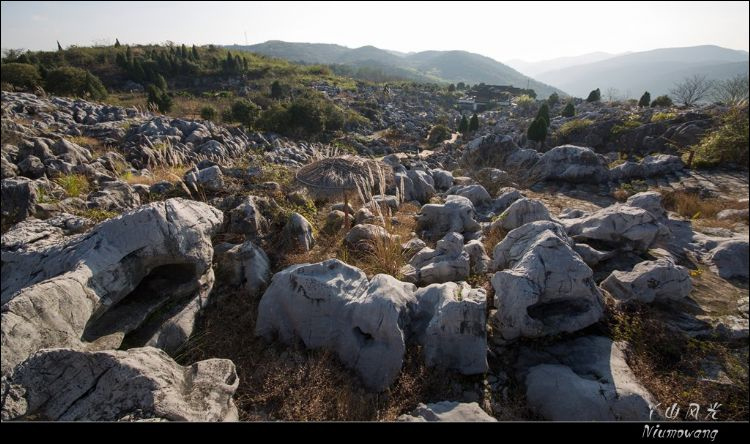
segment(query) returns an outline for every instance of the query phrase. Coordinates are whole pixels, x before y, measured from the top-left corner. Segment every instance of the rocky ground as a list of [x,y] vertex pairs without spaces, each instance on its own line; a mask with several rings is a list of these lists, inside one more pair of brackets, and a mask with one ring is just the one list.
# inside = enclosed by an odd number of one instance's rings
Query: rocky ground
[[[416,157],[429,128],[441,119],[428,92],[408,95],[396,90],[369,127],[348,137],[353,151],[376,160],[368,182],[345,205],[340,198],[321,199],[294,179],[299,167],[343,153],[334,146],[242,130],[205,121],[186,120],[78,100],[2,92],[2,420],[328,420],[481,421],[537,419],[560,420],[642,420],[668,416],[667,406],[700,403],[703,414],[714,403],[722,404],[716,418],[748,420],[748,171],[687,169],[679,153],[716,124],[712,109],[677,111],[653,121],[653,111],[583,104],[576,119],[553,117],[551,127],[558,130],[573,119],[589,121],[583,128],[553,132],[542,147],[524,140],[530,118],[511,112],[483,112],[481,129],[472,137],[455,138]],[[363,90],[354,98],[326,89],[332,99],[350,104],[380,93]]]

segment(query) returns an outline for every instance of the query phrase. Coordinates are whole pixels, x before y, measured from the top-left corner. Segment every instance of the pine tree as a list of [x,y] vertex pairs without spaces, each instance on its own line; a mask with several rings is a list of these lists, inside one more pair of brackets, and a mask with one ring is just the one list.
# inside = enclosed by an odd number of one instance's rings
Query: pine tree
[[590,103],[595,102],[599,102],[601,99],[601,93],[599,88],[596,89],[591,91],[589,95],[586,100],[586,101]]
[[547,132],[547,125],[543,118],[537,117],[530,125],[527,131],[527,135],[528,139],[534,141],[543,143],[546,138]]
[[638,103],[639,108],[640,107],[647,107],[650,105],[651,101],[650,93],[647,90],[641,97]]
[[57,43],[58,51],[63,51],[63,49],[58,39]]
[[538,119],[540,118],[544,120],[546,126],[549,126],[550,121],[549,110],[549,105],[545,102],[540,107],[536,117]]
[[457,89],[456,88],[455,84],[451,83],[450,85],[449,83],[448,90],[449,92],[453,92]]
[[162,90],[167,90],[168,87],[165,78],[160,74],[156,73],[155,76],[154,83],[156,87]]
[[562,117],[573,117],[575,114],[575,110],[574,106],[572,102],[568,102],[567,104],[561,113]]
[[479,127],[479,123],[477,114],[475,113],[474,113],[471,118],[469,122],[469,126],[468,128],[470,132],[472,132],[477,131]]
[[131,49],[128,45],[126,48],[126,62],[127,60],[128,64],[131,64],[133,60],[133,54]]
[[197,47],[193,44],[191,49],[192,55],[193,60],[197,61],[200,59],[199,54]]
[[114,47],[117,48],[121,47],[121,45],[119,41],[120,40],[116,38],[116,43],[115,41]]
[[466,133],[469,127],[469,122],[466,116],[467,115],[462,115],[460,122],[458,126],[458,130],[461,134]]

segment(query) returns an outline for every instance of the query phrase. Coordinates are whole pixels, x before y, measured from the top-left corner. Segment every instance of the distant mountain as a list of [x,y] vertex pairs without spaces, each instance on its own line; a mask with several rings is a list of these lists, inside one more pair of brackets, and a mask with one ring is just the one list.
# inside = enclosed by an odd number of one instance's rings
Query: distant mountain
[[518,59],[514,59],[506,62],[506,64],[522,73],[530,76],[549,71],[557,70],[577,65],[592,63],[611,58],[618,55],[604,52],[593,52],[577,56],[560,57],[552,59],[533,62],[529,62]]
[[534,89],[539,97],[548,97],[553,91],[565,96],[564,92],[524,75],[512,68],[485,56],[464,51],[427,51],[407,54],[368,46],[353,49],[333,44],[292,43],[279,41],[269,41],[264,43],[246,46],[240,45],[230,45],[228,49],[248,51],[285,59],[296,62],[336,65],[345,65],[349,67],[374,69],[393,76],[418,81],[454,83],[462,82],[472,84],[481,83],[505,85]]
[[667,94],[674,85],[685,77],[695,74],[705,74],[708,78],[720,80],[739,74],[748,73],[748,52],[723,48],[716,46],[706,45],[702,46],[679,48],[666,48],[626,54],[591,63],[583,64],[537,74],[536,78],[579,97],[586,97],[590,91],[598,87],[603,93],[610,87],[617,88],[622,96],[630,92],[630,98],[637,98],[647,89],[653,97],[663,94]]

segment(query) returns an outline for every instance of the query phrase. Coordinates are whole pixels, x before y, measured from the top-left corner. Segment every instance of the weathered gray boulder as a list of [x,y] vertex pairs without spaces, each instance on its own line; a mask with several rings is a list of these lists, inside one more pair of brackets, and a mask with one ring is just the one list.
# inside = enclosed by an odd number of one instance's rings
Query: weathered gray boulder
[[437,168],[435,169],[431,169],[430,173],[434,181],[434,188],[438,191],[445,191],[453,186],[454,179],[452,173],[448,171],[441,169]]
[[716,215],[716,219],[721,220],[733,220],[731,219],[747,220],[750,216],[750,209],[726,209],[721,211]]
[[464,280],[469,277],[471,269],[470,255],[464,249],[463,236],[458,233],[450,233],[438,241],[435,249],[425,247],[413,256],[407,265],[401,269],[405,281],[421,285]]
[[370,283],[362,271],[337,260],[333,259],[315,264],[297,264],[275,274],[259,305],[255,334],[269,338],[278,337],[282,342],[291,343],[299,338],[307,348],[323,348],[334,350],[345,364],[357,370],[366,385],[375,390],[382,390],[391,384],[399,373],[403,360],[406,336],[404,330],[408,321],[407,304],[413,301],[415,287],[411,284],[401,282],[388,275],[376,275]]
[[65,349],[48,349],[37,352],[15,369],[11,376],[2,380],[2,417],[3,421],[28,419],[62,421],[127,421],[150,420],[187,421],[237,421],[238,412],[232,398],[239,382],[233,362],[225,359],[212,359],[197,362],[188,367],[180,366],[161,350],[148,347],[119,351],[88,352]]
[[470,241],[464,245],[464,251],[468,254],[470,261],[470,268],[471,274],[475,274],[480,275],[489,271],[492,261],[486,252],[483,243],[476,239]]
[[289,251],[309,251],[313,246],[315,242],[312,225],[300,213],[292,213],[289,217],[286,224],[283,229],[282,233],[282,237],[285,247]]
[[710,251],[706,258],[706,262],[709,264],[712,271],[724,279],[741,278],[748,279],[749,249],[749,244],[747,239],[738,239],[722,242]]
[[215,192],[220,191],[224,189],[224,181],[222,172],[219,166],[214,165],[214,166],[196,171],[194,170],[187,172],[184,177],[184,182],[189,185],[196,185],[208,191]]
[[628,161],[616,166],[609,171],[610,179],[623,181],[632,179],[636,179],[667,175],[676,171],[684,169],[684,164],[679,156],[664,154],[646,155],[642,160],[637,163]]
[[660,193],[653,191],[647,191],[645,192],[641,192],[633,195],[628,198],[625,204],[634,207],[643,209],[647,211],[658,221],[662,223],[667,223],[667,213],[662,203],[662,196]]
[[470,200],[462,196],[449,195],[446,199],[445,204],[428,204],[423,206],[417,216],[417,232],[424,233],[421,237],[429,239],[438,239],[451,232],[460,233],[474,232],[479,230],[480,226],[474,218],[475,210],[473,205]]
[[470,403],[463,403],[447,401],[443,401],[438,403],[426,404],[420,403],[412,413],[399,416],[397,420],[407,422],[496,422],[497,420],[482,410],[478,404],[474,402]]
[[597,322],[603,314],[602,300],[593,278],[593,272],[573,249],[569,237],[560,235],[563,228],[552,222],[540,221],[525,225],[511,232],[494,249],[494,263],[497,268],[511,267],[495,273],[491,281],[495,291],[496,322],[498,332],[503,339],[510,340],[520,337],[536,337],[576,331]]
[[492,228],[497,227],[507,232],[531,222],[549,220],[551,220],[550,213],[544,204],[537,200],[526,198],[522,198],[515,201],[492,222]]
[[347,234],[344,240],[345,243],[348,248],[354,251],[374,251],[374,246],[378,243],[383,244],[389,242],[392,236],[382,226],[370,224],[357,224]]
[[422,203],[426,203],[435,195],[434,180],[427,172],[420,170],[408,170],[406,173],[407,177],[411,180],[412,184],[411,192],[407,193],[406,200],[416,200]]
[[261,212],[260,205],[261,198],[254,196],[246,196],[240,204],[229,212],[229,221],[227,229],[230,233],[244,234],[252,237],[262,235],[266,233],[269,225],[267,221]]
[[572,145],[561,145],[546,152],[540,157],[538,162],[529,173],[533,177],[537,177],[543,180],[557,180],[578,183],[586,182],[591,183],[598,183],[605,182],[609,179],[606,160],[589,148]]
[[493,134],[477,138],[468,143],[465,148],[461,163],[470,169],[477,170],[486,167],[494,168],[506,171],[529,171],[538,161],[541,154],[535,150],[519,148],[511,136],[505,135],[495,135]]
[[20,172],[20,175],[27,177],[31,179],[37,179],[43,177],[45,174],[45,167],[42,161],[37,157],[33,155],[28,155],[25,159],[18,163],[18,168]]
[[139,194],[127,183],[120,181],[103,182],[100,186],[100,190],[89,194],[87,197],[89,208],[95,208],[107,211],[122,211],[137,207],[142,203]]
[[465,282],[458,283],[448,282],[439,284],[434,284],[418,289],[415,295],[417,304],[411,329],[416,335],[418,341],[423,344],[426,363],[430,366],[438,366],[455,370],[463,374],[481,374],[488,370],[486,334],[486,296],[483,289],[473,289]]
[[1,197],[2,201],[1,210],[3,225],[10,225],[23,220],[34,214],[34,209],[37,202],[37,188],[35,182],[25,177],[16,177],[2,180],[1,187]]
[[499,189],[498,196],[493,202],[492,205],[494,211],[498,213],[502,213],[504,211],[514,202],[524,197],[517,188],[508,187]]
[[544,418],[555,421],[612,421],[617,420],[642,421],[649,420],[650,406],[657,405],[652,396],[638,381],[625,360],[626,343],[612,342],[608,337],[586,336],[567,342],[557,344],[541,349],[524,348],[519,359],[519,371],[526,384],[526,398],[529,406]]
[[179,198],[150,204],[100,224],[86,234],[68,237],[64,242],[52,244],[33,244],[2,251],[2,364],[3,375],[40,348],[57,347],[87,349],[118,348],[127,334],[129,344],[152,345],[172,351],[184,342],[192,331],[196,314],[206,303],[214,278],[211,266],[213,250],[210,238],[221,225],[223,213],[205,204]]
[[490,195],[482,185],[474,184],[472,185],[460,185],[454,186],[447,190],[447,194],[452,195],[457,195],[465,197],[471,201],[474,206],[483,206],[489,204],[492,199]]
[[248,296],[252,298],[258,296],[270,282],[271,277],[270,262],[265,252],[250,241],[237,245],[225,243],[215,246],[215,253],[217,257],[217,277],[220,281],[243,289]]
[[622,300],[630,300],[634,299],[648,303],[658,300],[678,300],[689,296],[692,286],[689,271],[684,267],[676,265],[671,258],[662,258],[655,261],[647,261],[639,263],[630,272],[614,271],[601,283],[601,287],[609,292],[616,298]]
[[628,247],[638,251],[646,251],[658,237],[668,233],[668,228],[662,224],[648,211],[641,208],[620,204],[616,204],[580,218],[561,219],[567,230],[568,234],[579,242],[598,241],[611,244],[615,247]]

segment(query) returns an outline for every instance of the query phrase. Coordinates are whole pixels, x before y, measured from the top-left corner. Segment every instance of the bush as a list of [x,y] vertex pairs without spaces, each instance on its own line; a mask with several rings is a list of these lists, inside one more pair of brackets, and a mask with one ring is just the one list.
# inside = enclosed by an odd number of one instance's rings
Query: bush
[[231,109],[232,120],[240,123],[248,127],[252,127],[260,114],[260,109],[256,104],[249,100],[245,99],[239,99],[232,104]]
[[653,114],[651,118],[651,122],[656,122],[674,119],[677,115],[676,113],[672,112],[657,112]]
[[641,97],[638,103],[639,108],[640,107],[648,107],[651,101],[651,97],[649,92],[647,90]]
[[22,63],[3,63],[1,71],[2,83],[8,83],[14,86],[28,89],[32,89],[40,83],[41,78],[38,69],[33,65]]
[[51,70],[47,73],[46,83],[46,89],[54,94],[63,95],[69,95],[83,97],[90,97],[96,100],[106,98],[107,94],[106,89],[98,78],[86,70],[73,67],[64,67]]
[[208,105],[201,108],[200,113],[201,118],[205,120],[212,120],[212,121],[216,119],[218,113],[216,109],[212,106]]
[[478,130],[479,128],[479,124],[478,117],[476,113],[474,113],[469,121],[469,126],[468,128],[469,132],[473,132]]
[[579,119],[577,120],[573,120],[565,123],[557,130],[557,134],[564,137],[582,131],[590,126],[594,122],[589,119]]
[[599,88],[596,89],[591,91],[586,100],[586,101],[590,103],[595,102],[599,102],[601,99],[601,93]]
[[553,92],[549,97],[547,101],[550,107],[554,107],[555,105],[559,103],[559,95],[555,92]]
[[670,97],[666,95],[661,95],[663,96],[659,96],[651,102],[651,107],[670,107],[674,104],[673,103]]
[[543,103],[538,112],[536,118],[540,118],[544,120],[546,126],[549,126],[550,120],[549,110],[549,106],[546,102],[544,103]]
[[525,115],[531,111],[533,107],[535,102],[533,98],[528,95],[523,95],[519,96],[516,100],[516,107],[520,112]]
[[542,142],[546,139],[547,131],[547,122],[541,117],[537,117],[528,128],[527,133],[528,138],[533,141]]
[[171,96],[167,92],[160,89],[156,86],[150,83],[147,88],[148,97],[147,100],[148,105],[152,107],[156,107],[160,112],[168,112],[172,109],[173,103]]
[[699,166],[712,166],[730,163],[747,168],[749,158],[748,153],[750,141],[748,135],[748,106],[732,108],[723,118],[721,126],[705,135],[695,148],[695,164]]
[[443,141],[451,137],[451,132],[445,125],[439,124],[432,127],[429,133],[428,138],[428,144],[433,147],[436,146]]
[[463,134],[463,133],[467,133],[469,124],[468,119],[465,114],[461,116],[460,122],[458,126],[458,131]]
[[575,114],[575,108],[572,102],[568,102],[564,109],[562,110],[561,115],[564,117],[573,117]]

